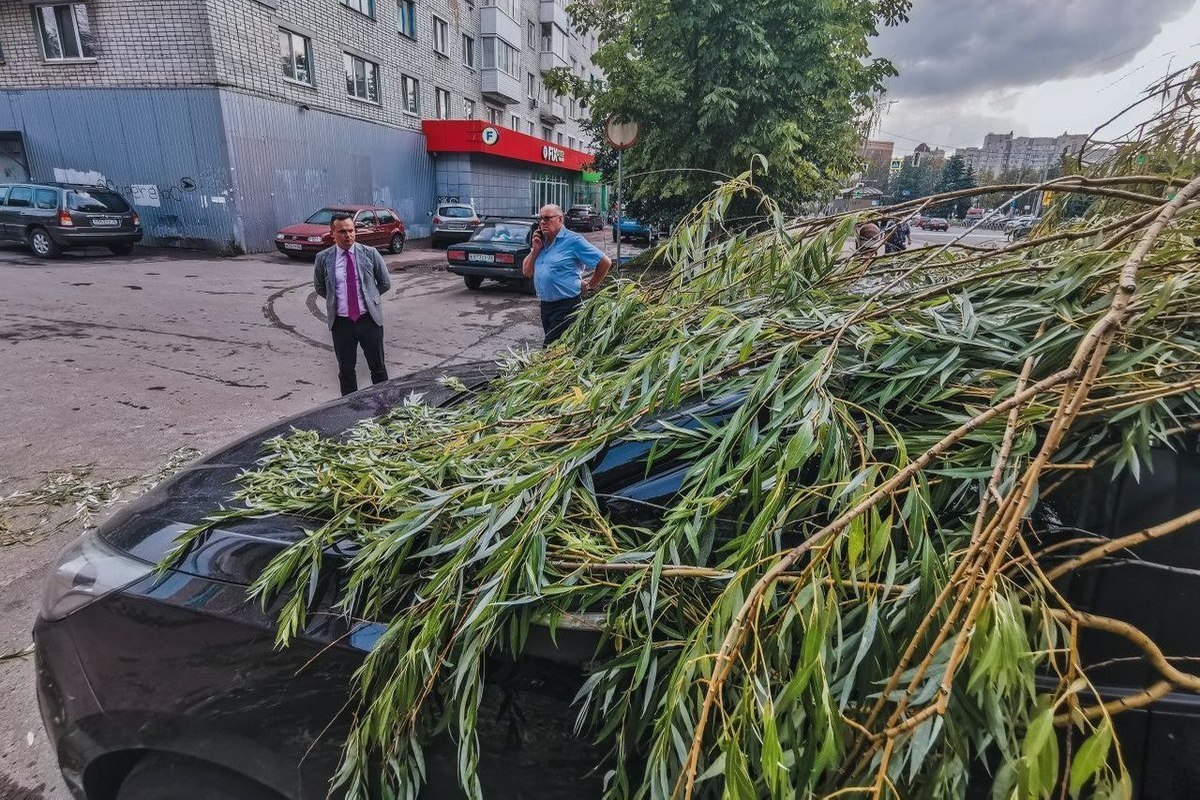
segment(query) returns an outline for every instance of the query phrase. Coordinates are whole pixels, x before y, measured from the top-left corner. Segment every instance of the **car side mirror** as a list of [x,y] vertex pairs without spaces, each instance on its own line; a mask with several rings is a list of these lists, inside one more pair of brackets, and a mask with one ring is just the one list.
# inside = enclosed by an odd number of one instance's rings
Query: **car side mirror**
[[368,227],[366,223],[362,222],[357,222],[355,225],[356,229],[364,229]]
[[433,213],[432,211],[428,211],[426,215],[431,217]]

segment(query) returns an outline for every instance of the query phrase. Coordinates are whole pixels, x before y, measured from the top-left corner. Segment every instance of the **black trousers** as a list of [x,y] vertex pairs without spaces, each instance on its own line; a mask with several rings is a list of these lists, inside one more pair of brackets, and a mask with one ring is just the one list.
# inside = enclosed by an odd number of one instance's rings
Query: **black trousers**
[[373,383],[377,384],[388,379],[386,367],[384,363],[383,328],[372,320],[369,314],[364,314],[355,322],[351,322],[349,317],[336,316],[332,329],[333,344],[338,366],[338,376],[342,395],[346,395],[357,390],[356,364],[357,360],[357,347],[361,346]]
[[541,301],[540,306],[541,319],[544,332],[544,346],[548,346],[558,339],[568,328],[582,303],[581,296],[577,295],[570,298],[552,301]]

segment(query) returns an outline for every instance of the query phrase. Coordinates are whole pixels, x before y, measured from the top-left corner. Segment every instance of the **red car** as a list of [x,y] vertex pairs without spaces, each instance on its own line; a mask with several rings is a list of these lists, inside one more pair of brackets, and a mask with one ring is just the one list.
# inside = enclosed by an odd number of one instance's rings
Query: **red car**
[[323,208],[312,215],[304,222],[283,228],[275,235],[275,245],[280,252],[294,259],[311,260],[313,255],[334,244],[329,225],[335,214],[343,213],[350,214],[354,219],[357,231],[357,242],[397,254],[403,250],[406,238],[405,226],[397,213],[391,208],[361,205],[344,205]]

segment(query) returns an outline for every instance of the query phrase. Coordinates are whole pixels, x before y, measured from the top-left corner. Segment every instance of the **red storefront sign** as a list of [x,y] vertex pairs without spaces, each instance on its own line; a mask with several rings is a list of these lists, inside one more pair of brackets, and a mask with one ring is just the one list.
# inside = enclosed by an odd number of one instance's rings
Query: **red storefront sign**
[[422,120],[422,126],[427,142],[427,151],[431,153],[479,153],[580,172],[594,160],[592,155],[497,125],[478,120]]

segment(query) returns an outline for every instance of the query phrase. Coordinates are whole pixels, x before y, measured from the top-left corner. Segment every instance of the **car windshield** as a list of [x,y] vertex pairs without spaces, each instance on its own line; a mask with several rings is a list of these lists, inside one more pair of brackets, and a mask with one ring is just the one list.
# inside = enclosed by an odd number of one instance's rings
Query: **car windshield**
[[470,241],[485,242],[518,242],[523,243],[527,240],[532,227],[531,223],[504,222],[500,223],[488,223],[477,228]]
[[323,208],[305,220],[306,224],[329,225],[332,219],[335,214],[347,214],[353,217],[353,212],[344,209],[328,208]]
[[109,191],[99,190],[73,190],[68,193],[67,203],[69,210],[84,212],[107,213],[127,213],[131,208],[120,195]]
[[464,206],[443,206],[439,208],[438,215],[440,216],[454,218],[469,218],[473,216],[473,211],[470,207]]

